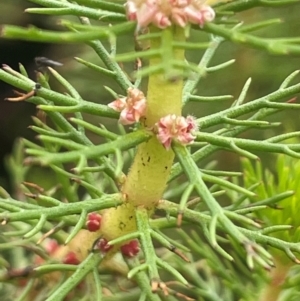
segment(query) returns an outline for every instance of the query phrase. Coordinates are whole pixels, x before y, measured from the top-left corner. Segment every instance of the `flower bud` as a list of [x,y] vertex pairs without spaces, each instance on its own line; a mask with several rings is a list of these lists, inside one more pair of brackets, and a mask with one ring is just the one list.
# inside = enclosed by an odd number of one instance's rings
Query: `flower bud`
[[101,215],[95,212],[93,212],[88,214],[87,219],[86,225],[87,229],[91,232],[95,232],[99,230],[101,226]]
[[64,265],[65,264],[78,265],[80,262],[75,253],[76,252],[70,251],[71,252],[67,253],[63,260]]
[[103,252],[104,253],[108,252],[111,248],[112,249],[113,246],[109,245],[107,240],[105,238],[101,238],[97,241],[96,248],[97,248]]
[[123,245],[120,249],[123,255],[131,258],[135,256],[139,253],[140,249],[138,240],[132,240],[128,243]]

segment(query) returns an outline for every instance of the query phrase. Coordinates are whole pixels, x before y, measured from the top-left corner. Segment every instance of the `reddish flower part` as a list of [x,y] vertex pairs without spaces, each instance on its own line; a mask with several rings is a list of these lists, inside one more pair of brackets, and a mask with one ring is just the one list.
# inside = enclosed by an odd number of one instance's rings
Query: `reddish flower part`
[[[55,253],[60,247],[57,241],[53,239],[47,239],[44,244],[44,246],[45,250],[48,255],[53,256]],[[45,262],[44,258],[41,257],[37,255],[34,258],[34,264],[39,265],[43,264]]]
[[17,284],[18,282],[18,287],[25,287],[27,285],[28,281],[28,279],[18,279]]
[[137,240],[133,240],[128,243],[123,245],[120,249],[122,253],[124,256],[132,258],[138,254],[140,250],[139,243]]
[[124,97],[116,100],[108,104],[109,107],[121,113],[120,115],[119,122],[124,125],[132,124],[139,121],[141,117],[145,116],[146,108],[146,99],[143,93],[139,89],[133,88],[132,87],[127,90],[127,97]]
[[52,239],[48,241],[45,247],[45,249],[49,255],[52,255],[53,254],[58,250],[59,246],[58,242],[56,240]]
[[184,28],[189,23],[198,24],[202,27],[204,23],[212,21],[215,17],[215,11],[209,6],[204,4],[204,0],[128,0],[125,5],[127,12],[127,18],[132,21],[135,19],[140,27],[145,27],[151,24],[155,25],[160,28],[165,28],[174,24]]
[[160,119],[158,123],[156,123],[157,133],[157,138],[163,145],[169,151],[173,139],[184,145],[192,143],[194,141],[195,137],[193,134],[194,131],[197,131],[198,127],[195,121],[194,117],[190,116],[185,117],[181,116],[177,116],[174,114],[168,115]]
[[97,241],[96,248],[97,248],[103,252],[104,253],[108,252],[112,247],[113,249],[113,246],[108,244],[108,242],[105,238],[101,238]]
[[86,225],[87,229],[91,232],[95,232],[99,230],[101,226],[101,219],[102,219],[101,215],[95,212],[93,212],[88,214],[87,219]]
[[80,262],[76,255],[73,251],[71,251],[68,253],[67,254],[63,260],[64,265],[65,264],[78,265]]

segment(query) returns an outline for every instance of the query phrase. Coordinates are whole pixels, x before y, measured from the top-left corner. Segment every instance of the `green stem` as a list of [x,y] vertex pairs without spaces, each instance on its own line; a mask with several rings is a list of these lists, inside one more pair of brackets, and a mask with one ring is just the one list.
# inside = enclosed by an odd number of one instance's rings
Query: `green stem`
[[133,147],[142,142],[148,140],[151,134],[143,130],[140,130],[126,135],[114,141],[99,145],[95,146],[84,147],[80,149],[67,152],[57,153],[49,153],[41,150],[35,149],[27,149],[27,154],[36,156],[40,156],[39,158],[31,157],[27,158],[26,164],[31,164],[35,163],[40,164],[53,164],[70,162],[75,161],[79,161],[83,154],[86,159],[97,158],[103,156],[114,153],[116,149],[124,151]]
[[248,34],[244,34],[242,31],[234,29],[229,29],[223,26],[218,25],[211,23],[206,23],[203,28],[203,30],[215,35],[222,37],[235,43],[246,44],[251,47],[259,49],[263,49],[273,54],[287,55],[294,54],[299,54],[300,50],[299,45],[293,45],[292,43],[284,42],[278,42],[277,39],[267,38],[262,38],[258,37]]
[[[95,52],[103,62],[107,69],[113,72],[115,75],[116,80],[119,85],[123,90],[124,92],[127,91],[128,87],[132,86],[132,85],[126,74],[119,65],[111,56],[104,46],[100,40],[94,40],[92,41],[88,41],[87,43],[90,47],[94,49]],[[82,24],[86,25],[91,26],[89,19],[81,16],[80,20]]]
[[35,219],[39,219],[42,213],[50,219],[54,219],[60,217],[74,214],[78,214],[85,210],[88,212],[96,211],[120,205],[122,201],[119,194],[103,196],[102,198],[88,200],[83,202],[72,203],[62,204],[58,206],[47,208],[42,208],[27,210],[16,212],[6,212],[0,213],[0,221],[7,220],[11,222],[23,220],[22,221]]
[[76,32],[62,31],[60,32],[48,30],[39,30],[34,27],[24,28],[18,26],[10,25],[4,25],[2,28],[1,37],[8,39],[17,39],[30,41],[35,42],[58,43],[72,43],[87,42],[92,40],[109,38],[111,35],[131,31],[134,27],[134,23],[130,22],[120,24],[116,25],[108,29],[99,27],[99,30],[88,31],[80,32]]
[[[140,288],[141,288],[142,292],[146,294],[147,298],[147,300],[152,301],[159,301],[161,300],[159,296],[151,291],[151,287],[149,285],[149,280],[148,276],[145,271],[140,271],[139,273],[135,274],[134,278]],[[130,269],[134,269],[136,267],[140,265],[140,263],[138,259],[137,258],[133,258],[130,260],[126,260],[127,263]],[[123,294],[121,300],[125,301],[123,295],[125,294]],[[108,299],[111,301],[115,301],[112,299],[112,300]],[[119,299],[115,299],[117,301],[121,299]],[[130,299],[130,301],[132,300],[134,299]]]
[[98,266],[102,258],[101,257],[98,253],[95,254],[91,253],[86,259],[86,260],[82,262],[72,276],[67,279],[50,297],[45,300],[48,301],[57,301],[64,300],[64,297],[77,285],[81,282],[88,273],[92,272],[93,268],[96,266]]
[[[241,232],[245,236],[249,239],[256,242],[256,243],[268,245],[274,248],[284,251],[288,251],[300,253],[300,246],[299,242],[294,243],[286,241],[270,236],[262,234],[262,230],[257,230],[255,231],[244,228],[237,226],[235,226],[237,230]],[[203,225],[209,224],[213,218],[206,214],[199,212],[186,208],[183,217],[184,221],[191,223],[196,224],[203,228]],[[161,200],[157,208],[166,211],[170,216],[174,217],[178,216],[179,209],[179,205],[165,200]],[[157,223],[152,221],[151,224],[156,226],[159,224],[164,225],[162,226],[167,227],[167,224],[174,226],[176,223],[176,219],[171,219],[161,222]],[[216,225],[219,229],[226,230],[224,226],[220,222]]]
[[[173,151],[166,151],[155,136],[138,147],[137,153],[123,188],[123,191],[128,197],[129,202],[136,206],[143,205],[149,208],[153,208],[161,198],[170,172],[174,157]],[[147,112],[144,123],[146,127],[153,127],[159,119],[169,114],[181,115],[183,80],[179,79],[173,82],[163,77],[162,74],[154,74],[149,77],[147,99]],[[175,27],[162,31],[162,38],[153,38],[151,41],[151,46],[153,49],[166,46],[171,44],[173,40],[180,41],[185,41],[184,33],[182,29]],[[161,56],[167,55],[174,57],[178,60],[184,60],[184,49],[172,50],[172,53],[165,53]],[[165,57],[151,58],[149,64],[150,67],[160,65],[163,61]]]
[[[136,155],[123,187],[122,191],[128,201],[116,209],[112,208],[104,211],[102,217],[102,222],[101,231],[106,239],[111,240],[127,234],[136,230],[136,220],[133,212],[135,206],[143,206],[151,211],[162,197],[174,158],[174,153],[171,151],[166,151],[155,136],[138,146]],[[152,128],[160,118],[169,114],[181,115],[183,82],[182,78],[172,82],[166,78],[161,74],[154,74],[149,77],[147,99],[147,111],[144,122],[145,127]],[[160,57],[150,59],[149,63],[150,67],[160,65],[167,61],[165,56],[174,57],[179,60],[184,60],[184,50],[173,50],[171,46],[173,40],[184,41],[184,33],[182,29],[175,27],[162,31],[158,38],[151,39],[151,47],[154,49],[162,47],[167,51],[162,51]],[[164,68],[171,72],[170,66],[164,65]]]
[[273,143],[262,140],[254,140],[239,138],[217,136],[213,134],[202,132],[204,133],[197,133],[197,141],[204,141],[210,143],[210,144],[219,146],[223,148],[233,149],[233,145],[240,147],[243,149],[261,151],[287,154],[287,155],[299,157],[300,155],[295,152],[300,151],[300,144],[293,144]]
[[238,1],[234,1],[229,3],[229,2],[221,6],[220,6],[219,10],[222,11],[230,11],[239,12],[247,10],[256,7],[278,7],[288,5],[296,4],[299,2],[296,0],[276,1],[272,0],[267,1],[259,0],[240,0]]

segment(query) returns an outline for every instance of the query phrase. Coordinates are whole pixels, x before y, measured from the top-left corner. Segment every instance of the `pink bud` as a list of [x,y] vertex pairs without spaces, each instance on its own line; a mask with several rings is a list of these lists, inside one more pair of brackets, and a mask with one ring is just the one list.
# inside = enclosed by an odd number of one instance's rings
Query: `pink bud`
[[211,7],[207,5],[203,5],[202,10],[201,8],[201,12],[203,16],[203,21],[206,22],[210,22],[214,20],[215,16],[215,12]]
[[102,219],[101,215],[95,212],[93,212],[88,214],[87,219],[86,225],[87,229],[91,232],[95,232],[99,230],[101,226],[101,219]]
[[174,8],[172,11],[172,18],[173,22],[181,27],[185,27],[187,24],[188,20],[182,8]]
[[78,265],[80,262],[77,258],[76,254],[72,251],[71,251],[68,253],[67,254],[63,260],[64,265],[65,264]]
[[137,21],[139,26],[141,27],[145,27],[149,25],[153,20],[155,17],[158,12],[159,14],[159,5],[158,5],[156,0],[147,0],[143,2],[138,10],[137,15]]
[[153,18],[152,23],[158,27],[162,29],[167,27],[171,25],[172,23],[166,15],[160,12],[158,12]]
[[137,19],[137,9],[135,3],[132,1],[127,1],[127,3],[125,5],[127,13],[127,16],[128,20],[133,21]]
[[139,244],[137,240],[133,240],[128,243],[123,245],[120,249],[123,255],[130,258],[135,256],[139,253],[140,249]]
[[186,6],[188,7],[184,8],[184,11],[187,18],[191,23],[198,24],[203,24],[203,17],[201,11],[202,10],[198,10],[191,6]]
[[116,111],[121,112],[126,106],[126,98],[124,97],[125,98],[121,98],[114,101],[108,104],[108,108],[109,107]]
[[49,255],[50,255],[54,254],[59,247],[59,245],[57,241],[53,239],[52,239],[48,241],[45,247],[46,250]]
[[113,246],[109,245],[107,240],[105,238],[101,238],[97,241],[96,248],[97,248],[103,252],[105,253],[109,251]]

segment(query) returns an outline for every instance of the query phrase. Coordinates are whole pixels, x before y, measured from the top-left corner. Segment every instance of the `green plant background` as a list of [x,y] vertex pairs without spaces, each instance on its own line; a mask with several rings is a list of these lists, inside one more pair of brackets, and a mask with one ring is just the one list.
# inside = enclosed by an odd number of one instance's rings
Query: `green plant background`
[[[234,64],[218,72],[206,76],[198,86],[198,94],[203,95],[230,94],[237,97],[246,81],[250,76],[253,80],[246,99],[251,100],[275,90],[284,78],[300,66],[300,56],[280,56],[272,55],[260,50],[226,42],[218,50],[210,65],[214,65],[233,58],[237,61]],[[107,103],[111,101],[111,95],[102,87],[111,83],[109,79],[98,75],[81,64],[77,63],[73,58],[77,56],[95,63],[99,65],[99,60],[90,48],[78,44],[72,45],[47,44],[45,48],[38,43],[25,43],[14,41],[0,40],[0,63],[10,63],[11,67],[16,68],[19,62],[23,63],[31,72],[32,77],[34,77],[34,56],[46,56],[65,64],[59,70],[68,81],[72,83],[84,98],[94,102]],[[34,138],[33,133],[26,127],[31,124],[30,116],[36,112],[32,105],[23,106],[19,104],[6,104],[3,99],[8,96],[10,87],[6,85],[0,90],[0,111],[9,111],[10,114],[0,114],[0,135],[2,134],[1,148],[6,150],[3,156],[8,153],[12,146],[13,138],[22,136]],[[259,21],[269,18],[279,18],[283,20],[284,24],[272,26],[256,32],[260,35],[272,37],[287,36],[300,36],[299,17],[299,5],[275,9],[259,8],[251,9],[237,16],[247,24],[255,21]],[[1,10],[0,23],[17,24],[24,26],[31,24],[48,29],[55,29],[58,18],[49,16],[42,16],[23,13],[25,8],[34,7],[32,3],[22,0],[0,0],[0,6]],[[288,110],[270,117],[270,121],[281,121],[293,129],[297,129],[299,125],[299,112]],[[220,168],[232,170],[236,169],[239,164],[238,157],[233,153],[221,151],[216,155],[222,158]],[[216,107],[203,103],[201,105],[190,103],[185,108],[186,113],[193,113],[199,117],[215,111]],[[133,37],[122,37],[118,42],[119,51],[123,52],[133,47]],[[0,184],[9,187],[9,180],[2,164],[0,171]],[[192,61],[197,62],[203,51],[191,51],[186,56]],[[242,135],[259,137],[268,135],[267,131],[256,131],[249,131]],[[199,33],[193,34],[193,41],[205,41],[206,35]],[[230,104],[231,100],[217,103],[218,108],[224,109]],[[129,74],[133,69],[132,64],[126,62],[124,66]],[[97,124],[99,120],[97,116],[88,116],[90,122]],[[281,132],[285,130],[281,126],[271,130]],[[60,91],[61,87],[50,81],[54,88]],[[108,120],[106,126],[113,127],[115,123]],[[274,163],[272,158],[268,163],[271,169]],[[98,138],[94,136],[93,138],[96,143]],[[111,88],[118,90],[116,85]],[[90,85],[85,85],[87,80]],[[76,17],[70,17],[71,21]],[[24,53],[26,55],[23,62]]]
[[[262,51],[226,42],[218,51],[212,62],[212,66],[235,57],[236,63],[217,73],[209,74],[201,82],[198,87],[199,94],[204,96],[211,95],[231,94],[237,97],[247,79],[251,77],[253,81],[246,100],[251,100],[269,93],[277,88],[285,77],[300,66],[300,57],[272,56]],[[73,56],[78,56],[99,65],[99,60],[88,47],[73,45],[50,45],[34,56],[46,56],[65,64],[58,71],[76,87],[84,99],[105,104],[113,100],[103,86],[108,85],[117,91],[117,87],[113,86],[107,78],[102,78],[74,60]],[[273,9],[252,9],[240,15],[241,19],[250,24],[253,20],[259,21],[266,18],[279,17],[285,21],[284,25],[278,26],[279,31],[276,26],[259,31],[264,36],[300,36],[298,9],[292,6],[287,8]],[[28,7],[26,1],[9,0],[11,1],[0,0],[0,7],[4,12],[0,23],[21,24],[19,25],[38,24],[43,28],[52,29],[56,19],[52,17],[34,18],[21,13],[25,6]],[[29,105],[21,109],[27,113],[11,114],[4,114],[1,118],[1,130],[10,137],[24,136],[34,138],[27,126],[31,124],[30,117],[36,111]],[[299,126],[299,111],[288,110],[268,118],[272,121],[282,121],[287,127],[295,131]],[[238,156],[230,152],[220,151],[214,156],[219,159],[220,164],[217,168],[227,170],[238,170],[240,163]],[[34,168],[30,179],[34,182],[39,182],[42,187],[51,187],[53,179],[51,173],[44,169]],[[185,109],[186,113],[193,113],[200,117],[216,111],[216,107],[208,104],[196,105],[189,103]],[[269,136],[268,131],[283,133],[286,129],[281,126],[276,129],[261,131],[257,130],[247,131],[243,137],[255,137],[260,138],[264,135]],[[191,247],[197,256],[201,252],[211,253],[211,258],[207,259],[215,267],[218,260],[221,267],[222,263],[207,245],[200,250],[191,243]],[[272,156],[260,154],[265,164],[272,172],[276,172],[276,155]],[[118,41],[119,50],[123,52],[133,46],[127,40],[133,41],[133,37],[124,37]],[[2,169],[0,176],[0,184],[12,188],[12,182]],[[13,53],[12,67],[16,67],[18,62],[23,63],[22,52],[28,51],[20,48],[20,54]],[[196,62],[201,56],[201,51],[188,53],[188,58]],[[1,40],[0,45],[1,53],[13,43]],[[231,102],[230,101],[217,103],[219,110],[225,109]],[[101,120],[94,116],[87,116],[87,121],[97,124]],[[199,41],[205,41],[204,34],[198,33],[192,39]],[[204,278],[208,279],[213,273],[212,269],[203,270]],[[34,77],[33,57],[26,62],[31,69],[32,76]],[[109,128],[115,127],[115,122],[107,119],[104,123]],[[133,68],[132,64],[126,62],[125,67],[129,74]],[[234,267],[244,273],[243,264]],[[251,273],[247,272],[240,278],[252,277]],[[91,136],[95,143],[99,142],[97,136]],[[239,288],[233,286],[232,291],[238,293]],[[180,262],[175,262],[176,267],[181,270]],[[7,63],[0,55],[0,63]],[[52,81],[56,90],[61,88]],[[15,110],[19,110],[16,104],[12,104]],[[17,43],[13,41],[14,47],[18,47]],[[0,106],[5,105],[2,99]],[[37,47],[34,43],[29,47]],[[229,262],[227,268],[231,268]],[[85,85],[88,80],[89,86]],[[8,140],[10,144],[13,139]],[[24,116],[24,121],[20,116]],[[199,238],[195,236],[195,241]]]

